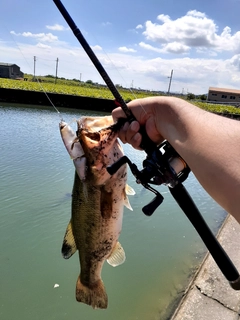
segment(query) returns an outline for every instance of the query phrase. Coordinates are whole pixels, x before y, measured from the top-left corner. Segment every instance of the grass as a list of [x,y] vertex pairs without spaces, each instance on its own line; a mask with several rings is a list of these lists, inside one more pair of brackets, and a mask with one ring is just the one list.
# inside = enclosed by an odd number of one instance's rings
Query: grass
[[[93,98],[114,99],[113,95],[107,87],[99,84],[93,83],[90,80],[86,82],[81,82],[75,79],[71,80],[63,79],[64,78],[58,79],[55,84],[55,78],[52,76],[41,77],[43,76],[37,77],[40,81],[32,81],[33,77],[32,75],[24,75],[29,81],[24,81],[0,78],[0,88],[18,89],[23,90],[36,91],[40,91],[50,93],[54,93],[70,95],[93,97]],[[211,112],[220,113],[240,114],[240,109],[233,106],[224,105],[212,104],[206,102],[193,100],[188,100],[193,104],[203,109]],[[128,102],[134,99],[139,98],[149,97],[150,96],[163,95],[163,93],[144,90],[131,89],[131,90],[120,87],[116,85],[119,92],[125,101]]]
[[193,104],[205,110],[216,113],[225,114],[240,114],[240,108],[237,108],[233,106],[229,105],[212,104],[204,102],[193,102]]
[[[40,81],[24,81],[0,78],[0,88],[19,89],[23,90],[47,92],[48,93],[54,93],[70,95],[83,96],[91,97],[95,98],[112,99],[114,98],[112,94],[109,89],[105,86],[101,85],[82,82],[71,80],[66,80],[58,79],[56,85],[54,82],[55,79],[53,79],[46,77],[38,77]],[[127,102],[133,99],[157,95],[149,91],[131,90],[124,89],[122,88],[118,88],[119,93],[122,95],[123,99]]]

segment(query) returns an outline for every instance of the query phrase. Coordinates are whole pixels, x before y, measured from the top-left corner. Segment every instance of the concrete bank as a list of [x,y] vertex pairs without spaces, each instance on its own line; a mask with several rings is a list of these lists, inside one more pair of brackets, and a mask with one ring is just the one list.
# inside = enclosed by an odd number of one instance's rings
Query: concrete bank
[[47,95],[43,92],[31,91],[16,89],[12,89],[0,88],[0,102],[11,103],[25,104],[34,105],[51,106],[50,100],[57,108],[61,107],[66,108],[71,108],[85,110],[111,112],[116,106],[113,100],[106,99],[77,96],[63,94],[51,93],[47,93]]
[[[207,254],[197,273],[187,289],[180,303],[172,317],[171,320],[240,320],[240,291],[233,290],[226,279],[222,274],[211,255]],[[240,272],[240,226],[233,217],[228,216],[223,225],[218,235],[218,239],[226,252],[238,270]]]

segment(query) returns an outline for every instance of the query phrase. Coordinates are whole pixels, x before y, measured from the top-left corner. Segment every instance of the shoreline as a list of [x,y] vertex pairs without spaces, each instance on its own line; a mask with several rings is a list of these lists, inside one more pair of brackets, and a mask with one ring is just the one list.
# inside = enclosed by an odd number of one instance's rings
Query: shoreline
[[[70,95],[55,93],[46,93],[42,91],[31,91],[27,90],[15,89],[0,88],[0,102],[7,103],[27,104],[32,105],[48,106],[52,106],[53,103],[57,108],[61,107],[64,108],[97,111],[112,112],[113,109],[117,107],[114,98],[112,100],[110,99],[96,98],[84,96],[78,96]],[[240,114],[224,113],[218,113],[214,112],[214,113],[231,119],[240,120]],[[190,103],[192,101],[187,101]]]
[[[209,320],[210,318],[214,320],[232,320],[239,319],[240,307],[240,291],[235,291],[230,285],[219,269],[212,257],[208,252],[202,262],[186,289],[183,296],[170,319],[171,320]],[[230,258],[233,262],[238,270],[240,270],[240,244],[239,240],[240,234],[240,226],[236,220],[232,216],[228,215],[218,233],[217,238]]]
[[12,89],[0,88],[0,102],[7,103],[13,103],[34,105],[47,106],[52,106],[51,101],[52,102],[57,108],[62,107],[62,108],[77,109],[81,109],[95,111],[100,111],[111,112],[116,106],[114,99],[110,100],[111,99],[93,98],[89,97],[68,95],[55,93],[48,93],[35,91],[29,91],[17,89]]

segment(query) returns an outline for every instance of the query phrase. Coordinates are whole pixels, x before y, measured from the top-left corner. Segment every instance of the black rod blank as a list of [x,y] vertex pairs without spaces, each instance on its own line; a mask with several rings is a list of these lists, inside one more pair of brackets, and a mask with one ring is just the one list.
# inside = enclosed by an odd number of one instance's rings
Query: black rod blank
[[209,228],[198,209],[185,188],[180,182],[173,188],[169,188],[170,192],[178,204],[184,212],[202,239],[213,258],[225,277],[229,281],[231,286],[236,290],[240,290],[240,279],[239,274],[237,270],[228,256],[222,247]]
[[127,117],[130,122],[135,119],[132,113],[126,104],[122,97],[118,91],[110,78],[103,67],[93,51],[87,42],[79,29],[76,25],[71,17],[63,5],[60,0],[53,0],[59,10],[69,26],[87,54],[100,74],[107,85],[109,89],[112,93],[116,100],[120,105]]

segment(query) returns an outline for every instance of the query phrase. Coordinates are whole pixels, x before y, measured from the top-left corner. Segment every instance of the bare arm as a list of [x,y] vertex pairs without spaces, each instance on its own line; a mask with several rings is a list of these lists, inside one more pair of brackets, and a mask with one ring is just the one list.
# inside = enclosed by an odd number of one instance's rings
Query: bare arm
[[[147,133],[152,140],[157,143],[166,138],[173,147],[183,158],[187,163],[196,177],[208,193],[224,208],[230,213],[240,222],[240,122],[215,115],[200,109],[181,99],[169,97],[154,97],[152,98],[140,99],[132,101],[128,104],[136,118],[141,125],[145,125]],[[141,137],[138,132],[139,126],[138,122],[133,122],[130,126],[126,125],[120,133],[120,137],[123,142],[131,143],[136,148],[140,147]],[[122,110],[118,108],[113,111],[112,115],[115,120],[120,117],[124,117]]]

